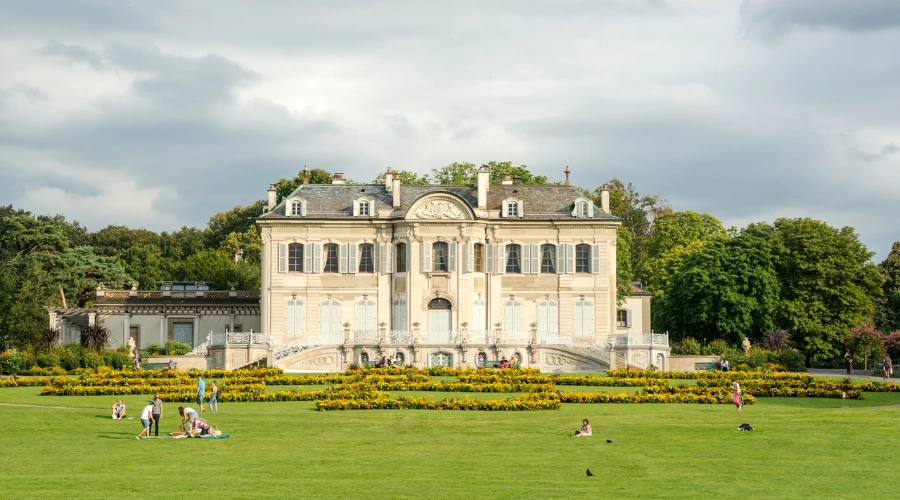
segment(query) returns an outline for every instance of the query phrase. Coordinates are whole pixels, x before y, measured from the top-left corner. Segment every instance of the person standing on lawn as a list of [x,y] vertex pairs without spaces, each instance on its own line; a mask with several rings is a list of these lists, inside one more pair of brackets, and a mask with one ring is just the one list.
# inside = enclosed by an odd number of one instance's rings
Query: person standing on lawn
[[197,404],[199,405],[201,414],[205,410],[203,406],[203,401],[205,394],[205,382],[202,377],[203,376],[198,375],[197,394]]
[[852,376],[852,357],[848,348],[845,352],[844,357],[846,365],[847,374]]
[[152,401],[153,407],[152,414],[155,427],[155,436],[159,436],[159,423],[161,419],[163,411],[162,405],[162,401],[160,398],[159,392],[156,392]]
[[734,378],[732,381],[732,402],[736,405],[737,411],[741,411],[743,405],[741,393],[741,389],[739,384]]
[[211,387],[211,395],[208,401],[211,411],[217,412],[217,404],[219,397],[219,390],[215,381],[213,379]]
[[884,378],[886,380],[890,378],[892,374],[892,362],[889,355],[886,355],[883,364]]
[[152,413],[154,405],[152,400],[144,408],[141,412],[140,419],[143,427],[141,432],[136,436],[136,439],[140,440],[142,435],[146,434],[148,439],[150,439],[150,427],[153,420]]

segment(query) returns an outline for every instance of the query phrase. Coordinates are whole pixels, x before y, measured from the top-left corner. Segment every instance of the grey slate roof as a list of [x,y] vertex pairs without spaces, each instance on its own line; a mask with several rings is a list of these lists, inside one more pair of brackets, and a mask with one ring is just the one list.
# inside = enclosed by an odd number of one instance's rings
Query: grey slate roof
[[[307,218],[359,218],[352,216],[353,201],[363,197],[375,200],[375,211],[392,209],[393,195],[381,184],[360,185],[334,184],[306,184],[299,187],[290,195],[280,202],[273,210],[262,215],[261,219],[286,218],[287,201],[293,198],[300,198],[307,201]],[[524,209],[524,220],[547,219],[577,220],[572,215],[574,201],[582,196],[573,186],[533,186],[520,185],[491,185],[488,192],[487,210],[499,211],[503,200],[512,198],[522,200]],[[410,207],[423,196],[443,193],[453,195],[472,208],[477,208],[477,190],[476,186],[412,185],[402,185],[400,189],[401,195],[401,205],[391,218],[396,219],[404,218]],[[617,217],[603,212],[595,205],[592,219],[616,221]]]

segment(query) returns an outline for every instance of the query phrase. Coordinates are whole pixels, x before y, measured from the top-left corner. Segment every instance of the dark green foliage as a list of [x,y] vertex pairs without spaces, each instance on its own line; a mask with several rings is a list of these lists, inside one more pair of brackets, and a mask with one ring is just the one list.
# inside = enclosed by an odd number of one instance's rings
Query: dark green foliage
[[81,361],[83,354],[83,350],[81,346],[76,344],[67,344],[56,348],[54,352],[60,360],[60,366],[67,371],[71,371],[81,367]]
[[882,287],[882,293],[875,297],[875,324],[882,332],[887,332],[900,329],[900,241],[893,243],[891,251],[887,257],[877,266],[884,280]]
[[40,352],[35,355],[35,362],[39,367],[44,368],[51,368],[60,365],[60,358],[55,352],[51,351],[49,352]]
[[51,351],[54,347],[58,341],[60,336],[60,329],[47,326],[43,331],[41,348],[45,351]]
[[218,248],[231,233],[243,233],[254,227],[254,219],[263,214],[265,207],[265,201],[259,201],[246,207],[238,206],[227,212],[221,212],[211,217],[208,224],[205,233],[205,240],[206,248]]
[[173,341],[166,341],[165,347],[164,345],[163,353],[167,355],[185,355],[189,353],[192,349],[189,344]]
[[[401,184],[406,185],[429,185],[431,182],[427,175],[428,174],[420,176],[414,172],[403,170],[393,171],[393,178],[398,178],[401,180]],[[384,183],[386,177],[386,173],[379,173],[373,183]]]
[[82,368],[97,368],[103,366],[104,360],[103,356],[96,352],[89,350],[83,351],[82,362]]
[[766,332],[763,338],[763,343],[768,350],[775,351],[782,351],[790,348],[791,344],[791,337],[789,332],[783,329]]
[[699,355],[701,352],[701,344],[692,337],[684,337],[679,343],[675,345],[673,350],[678,352],[675,354],[690,355]]
[[158,343],[153,342],[148,344],[142,352],[142,356],[151,356],[158,355],[165,352],[164,347]]
[[128,354],[128,346],[124,346],[114,350],[105,350],[103,353],[103,361],[105,365],[117,369],[128,368],[132,366],[132,361]]
[[88,351],[99,352],[107,348],[111,333],[109,329],[100,324],[95,324],[87,327],[82,330],[82,341],[87,349],[85,353],[86,358]]
[[29,352],[16,350],[0,353],[0,373],[14,375],[28,370],[34,363],[34,358]]

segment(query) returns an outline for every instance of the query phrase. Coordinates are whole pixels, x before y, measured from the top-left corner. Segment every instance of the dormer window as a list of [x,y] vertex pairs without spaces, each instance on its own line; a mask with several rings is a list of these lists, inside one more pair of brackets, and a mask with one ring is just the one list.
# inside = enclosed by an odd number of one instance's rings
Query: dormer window
[[375,207],[374,200],[370,198],[359,198],[353,201],[353,216],[372,217],[375,213]]
[[303,217],[307,216],[307,204],[305,200],[299,199],[289,199],[286,205],[286,215],[297,217]]
[[583,197],[577,199],[574,204],[572,215],[577,218],[593,218],[593,203],[589,200]]
[[522,218],[524,215],[524,208],[523,201],[518,199],[507,199],[502,202],[501,209],[501,216],[505,218]]

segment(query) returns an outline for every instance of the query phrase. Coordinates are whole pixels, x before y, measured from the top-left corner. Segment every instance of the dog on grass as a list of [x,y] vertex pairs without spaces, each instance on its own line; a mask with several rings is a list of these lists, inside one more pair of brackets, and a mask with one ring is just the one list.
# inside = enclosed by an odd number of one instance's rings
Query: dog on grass
[[754,431],[753,427],[751,426],[747,423],[742,423],[738,428],[739,431],[747,431],[751,432]]

